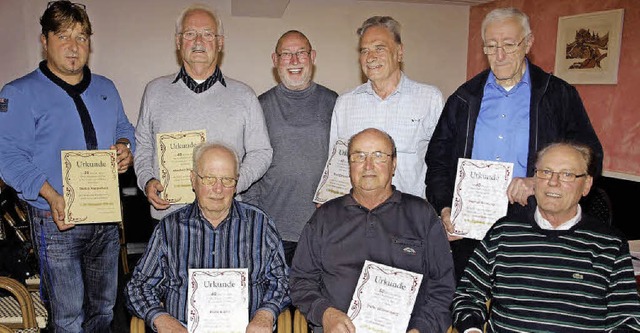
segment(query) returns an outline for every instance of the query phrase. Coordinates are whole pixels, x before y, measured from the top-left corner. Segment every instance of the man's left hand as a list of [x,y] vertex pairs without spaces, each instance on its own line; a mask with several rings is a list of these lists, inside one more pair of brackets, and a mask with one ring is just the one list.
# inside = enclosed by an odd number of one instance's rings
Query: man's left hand
[[274,320],[273,316],[269,311],[263,310],[257,310],[253,318],[248,325],[246,329],[246,333],[273,333],[273,326]]
[[419,330],[415,329],[412,329],[407,332],[408,333],[420,333]]
[[128,169],[133,163],[133,156],[130,149],[123,143],[117,143],[109,148],[117,151],[117,155],[118,171],[119,174],[125,173]]
[[534,195],[535,179],[532,177],[524,178],[518,177],[514,177],[508,186],[507,190],[507,194],[510,204],[516,203],[516,202],[523,206],[527,206],[527,200],[529,196]]

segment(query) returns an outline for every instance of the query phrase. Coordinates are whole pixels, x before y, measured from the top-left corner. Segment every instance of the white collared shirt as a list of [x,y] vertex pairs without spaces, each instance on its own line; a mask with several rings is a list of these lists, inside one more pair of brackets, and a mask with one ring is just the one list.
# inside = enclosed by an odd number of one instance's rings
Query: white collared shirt
[[577,213],[574,217],[557,227],[555,227],[547,220],[543,217],[539,210],[539,207],[536,207],[536,212],[535,210],[534,218],[539,227],[544,230],[568,230],[575,225],[581,220],[582,212],[581,206],[579,204],[577,207]]
[[338,97],[332,117],[330,136],[330,150],[339,138],[347,142],[351,136],[367,128],[375,128],[385,131],[394,139],[397,149],[397,168],[392,183],[402,192],[425,198],[425,180],[427,167],[425,161],[426,150],[443,109],[443,95],[437,87],[417,82],[410,79],[403,73],[396,90],[385,99],[381,99],[375,92],[370,81]]

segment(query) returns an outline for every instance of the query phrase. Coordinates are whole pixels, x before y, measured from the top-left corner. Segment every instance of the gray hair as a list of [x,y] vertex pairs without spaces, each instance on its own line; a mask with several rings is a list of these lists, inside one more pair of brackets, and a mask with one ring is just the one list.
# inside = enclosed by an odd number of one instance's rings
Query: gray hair
[[229,152],[233,156],[236,163],[236,169],[235,171],[237,176],[239,173],[239,159],[237,153],[233,149],[226,145],[221,143],[215,142],[206,142],[198,144],[194,149],[193,152],[193,165],[192,167],[194,171],[197,171],[197,162],[201,159],[203,154],[210,150],[217,149],[221,149]]
[[395,142],[393,138],[386,132],[382,130],[375,128],[367,128],[351,136],[348,143],[348,154],[350,155],[352,151],[352,143],[356,137],[366,132],[375,132],[383,135],[390,143],[392,147],[392,158],[396,158],[397,154],[397,151]]
[[540,150],[536,155],[536,160],[538,161],[551,149],[557,147],[566,147],[571,148],[577,151],[580,155],[586,167],[586,172],[589,176],[596,177],[596,168],[593,151],[590,147],[581,143],[574,142],[568,141],[563,141],[561,142],[551,143]]
[[483,42],[485,42],[485,32],[487,27],[490,23],[504,21],[509,19],[513,19],[517,21],[521,26],[525,36],[531,35],[531,30],[528,17],[525,13],[520,10],[516,8],[511,7],[509,8],[497,8],[488,13],[485,17],[482,23],[481,28],[481,34]]
[[210,16],[216,23],[216,35],[224,35],[224,30],[223,25],[221,20],[218,16],[215,11],[208,6],[203,4],[194,4],[184,9],[178,17],[176,21],[175,30],[176,35],[182,32],[182,27],[184,19],[187,15],[191,13],[196,11],[200,11],[204,12]]
[[389,16],[373,16],[364,21],[360,28],[357,29],[357,35],[361,38],[367,29],[374,26],[380,26],[385,28],[393,35],[394,39],[397,44],[402,44],[401,39],[401,26],[399,22]]

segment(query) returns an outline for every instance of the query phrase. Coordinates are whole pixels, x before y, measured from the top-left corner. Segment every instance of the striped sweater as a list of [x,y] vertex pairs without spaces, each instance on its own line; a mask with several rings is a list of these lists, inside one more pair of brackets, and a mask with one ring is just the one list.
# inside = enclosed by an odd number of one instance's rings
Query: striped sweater
[[[608,226],[586,215],[571,229],[563,231],[540,229],[531,215],[525,219],[502,219],[495,224],[476,249],[469,262],[458,286],[453,302],[453,325],[461,332],[472,327],[481,327],[488,321],[487,332],[583,332],[640,331],[640,303],[627,242],[621,235]],[[490,316],[485,303],[490,300]]]

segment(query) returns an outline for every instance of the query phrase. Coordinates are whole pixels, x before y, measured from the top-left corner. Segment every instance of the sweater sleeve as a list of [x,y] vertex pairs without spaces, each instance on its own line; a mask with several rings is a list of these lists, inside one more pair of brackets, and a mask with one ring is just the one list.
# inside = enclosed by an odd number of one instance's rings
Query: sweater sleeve
[[294,306],[300,310],[311,323],[320,326],[322,323],[322,317],[327,308],[332,305],[329,299],[323,296],[321,291],[322,279],[322,270],[320,254],[321,250],[320,241],[321,237],[321,233],[316,222],[317,210],[304,228],[300,237],[294,258],[292,263],[290,281],[291,298]]
[[621,330],[625,331],[629,330],[640,331],[640,297],[638,293],[627,241],[623,241],[614,262],[611,272],[607,295],[607,327],[615,331]]
[[0,175],[6,183],[21,193],[26,200],[36,200],[43,185],[47,180],[46,174],[33,163],[33,156],[37,147],[36,142],[36,120],[30,108],[30,96],[14,86],[6,85],[0,92],[0,98],[3,104],[0,113]]
[[486,303],[490,298],[491,292],[493,267],[495,260],[493,256],[495,251],[491,251],[493,245],[489,244],[490,234],[488,233],[478,246],[469,261],[454,295],[452,307],[453,311],[453,326],[462,332],[470,328],[482,328],[484,324],[488,319],[488,311]]
[[455,282],[453,270],[453,263],[448,242],[443,226],[436,217],[435,213],[431,208],[431,213],[426,215],[430,220],[423,223],[430,225],[427,238],[424,258],[426,258],[425,266],[426,266],[420,292],[416,300],[413,313],[408,328],[410,329],[415,328],[422,332],[445,332],[451,324],[451,317],[450,306],[455,287]]
[[149,89],[148,85],[143,95],[138,121],[135,130],[135,134],[136,150],[134,154],[134,168],[137,179],[138,187],[144,192],[146,183],[155,176],[153,168],[153,164],[155,140],[151,120],[151,113],[149,109],[149,103],[148,99]]
[[245,191],[255,182],[263,176],[271,164],[273,152],[270,141],[262,109],[256,96],[252,94],[247,106],[248,110],[247,121],[244,128],[244,141],[245,157],[240,156],[241,161],[240,172],[237,188],[238,193]]

